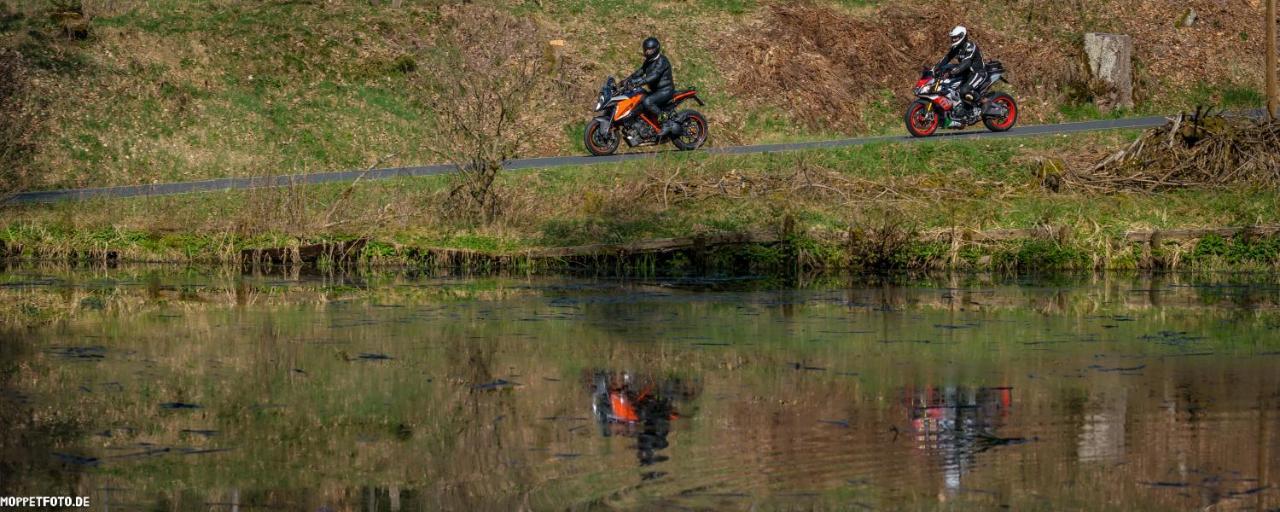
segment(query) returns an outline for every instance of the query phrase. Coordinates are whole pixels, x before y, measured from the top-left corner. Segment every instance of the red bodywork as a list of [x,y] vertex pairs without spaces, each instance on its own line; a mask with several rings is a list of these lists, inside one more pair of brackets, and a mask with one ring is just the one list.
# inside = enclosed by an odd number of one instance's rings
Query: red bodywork
[[[642,390],[637,396],[628,396],[628,394],[625,390],[615,390],[609,392],[609,396],[611,412],[609,419],[623,423],[637,423],[641,421],[641,417],[636,408],[637,405],[652,398],[652,396],[648,389]],[[673,409],[667,419],[671,420],[675,420],[680,417]]]
[[677,102],[688,98],[696,95],[698,91],[694,90],[691,90],[675,95],[672,99],[673,102]]

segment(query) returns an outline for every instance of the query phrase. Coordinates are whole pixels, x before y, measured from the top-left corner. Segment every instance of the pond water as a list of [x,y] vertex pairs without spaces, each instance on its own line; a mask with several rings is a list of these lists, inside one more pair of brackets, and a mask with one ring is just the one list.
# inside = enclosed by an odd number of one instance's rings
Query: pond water
[[10,271],[0,274],[0,299],[10,304],[6,319],[52,315],[41,327],[1,330],[0,397],[0,495],[89,495],[98,510],[557,510],[564,509],[863,510],[1277,510],[1280,497],[1280,286],[1270,277],[1082,276],[1006,279],[987,276],[881,279],[846,277],[809,282],[368,276],[254,276],[195,270]]

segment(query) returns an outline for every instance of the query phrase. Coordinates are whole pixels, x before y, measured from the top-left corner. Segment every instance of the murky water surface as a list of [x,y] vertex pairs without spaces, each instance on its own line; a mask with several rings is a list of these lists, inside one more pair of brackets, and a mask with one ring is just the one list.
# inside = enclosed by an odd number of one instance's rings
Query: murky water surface
[[1280,500],[1280,289],[1272,278],[1099,277],[1005,280],[971,276],[890,282],[851,278],[805,283],[420,278],[403,276],[303,278],[116,271],[56,273],[12,270],[0,276],[0,292],[15,316],[70,306],[76,316],[35,329],[5,333],[0,401],[4,412],[0,478],[5,495],[89,495],[101,510],[366,510],[665,509],[986,510],[1277,510]]

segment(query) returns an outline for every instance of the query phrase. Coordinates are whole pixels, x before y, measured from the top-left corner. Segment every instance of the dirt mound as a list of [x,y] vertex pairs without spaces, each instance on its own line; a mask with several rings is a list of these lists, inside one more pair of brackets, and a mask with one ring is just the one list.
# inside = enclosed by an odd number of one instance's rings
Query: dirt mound
[[[1264,31],[1262,20],[1263,8],[1259,0],[1114,0],[1106,8],[1115,13],[1104,27],[1111,31],[1132,35],[1135,43],[1135,59],[1139,65],[1139,86],[1147,96],[1186,88],[1208,82],[1225,82],[1241,84],[1261,84]],[[1189,26],[1175,26],[1189,12],[1195,12],[1195,21]]]
[[[1135,69],[1138,100],[1170,101],[1200,83],[1258,84],[1261,76],[1249,59],[1259,60],[1261,27],[1255,28],[1258,8],[1246,0],[1160,0],[1073,2],[951,0],[945,10],[926,2],[899,2],[859,12],[812,2],[779,2],[764,7],[758,19],[736,30],[717,49],[733,92],[756,106],[775,106],[809,127],[861,128],[873,121],[865,116],[885,116],[883,109],[867,108],[884,99],[880,91],[892,91],[894,113],[910,99],[910,88],[921,66],[935,64],[947,47],[946,32],[959,21],[967,25],[980,43],[985,59],[1002,61],[1023,108],[1023,120],[1037,122],[1052,118],[1062,102],[1088,102],[1103,91],[1089,77],[1081,43],[1085,32],[1121,32],[1135,38]],[[1189,27],[1175,27],[1178,14],[1194,8],[1197,21]]]
[[[910,98],[910,88],[922,66],[934,64],[947,47],[947,33],[951,25],[939,10],[922,7],[891,5],[880,8],[867,18],[827,6],[810,3],[789,3],[769,5],[760,21],[743,28],[720,52],[729,68],[728,76],[735,92],[752,101],[785,105],[795,113],[795,120],[811,126],[833,125],[844,129],[865,126],[863,116],[872,93],[887,89],[902,103]],[[1000,60],[1018,76],[1035,81],[1060,82],[1076,71],[1069,61],[1071,53],[1055,45],[1022,43],[979,24],[971,29],[982,35],[985,58]]]
[[1280,186],[1280,122],[1210,114],[1199,111],[1191,115],[1182,115],[1162,127],[1151,130],[1123,150],[1116,152],[1087,170],[1069,173],[1063,180],[1072,187],[1094,191],[1142,190],[1153,191],[1185,187],[1250,183],[1273,187]]

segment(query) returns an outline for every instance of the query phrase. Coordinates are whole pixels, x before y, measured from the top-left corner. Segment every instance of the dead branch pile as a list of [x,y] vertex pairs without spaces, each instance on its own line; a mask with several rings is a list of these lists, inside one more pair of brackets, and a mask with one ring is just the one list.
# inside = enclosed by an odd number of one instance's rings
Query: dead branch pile
[[1070,186],[1092,191],[1107,192],[1122,190],[1138,190],[1155,191],[1187,187],[1249,183],[1267,186],[1280,186],[1280,122],[1216,114],[1198,109],[1195,114],[1183,114],[1161,127],[1151,130],[1124,149],[1116,152],[1090,168],[1065,175],[1063,180]]

